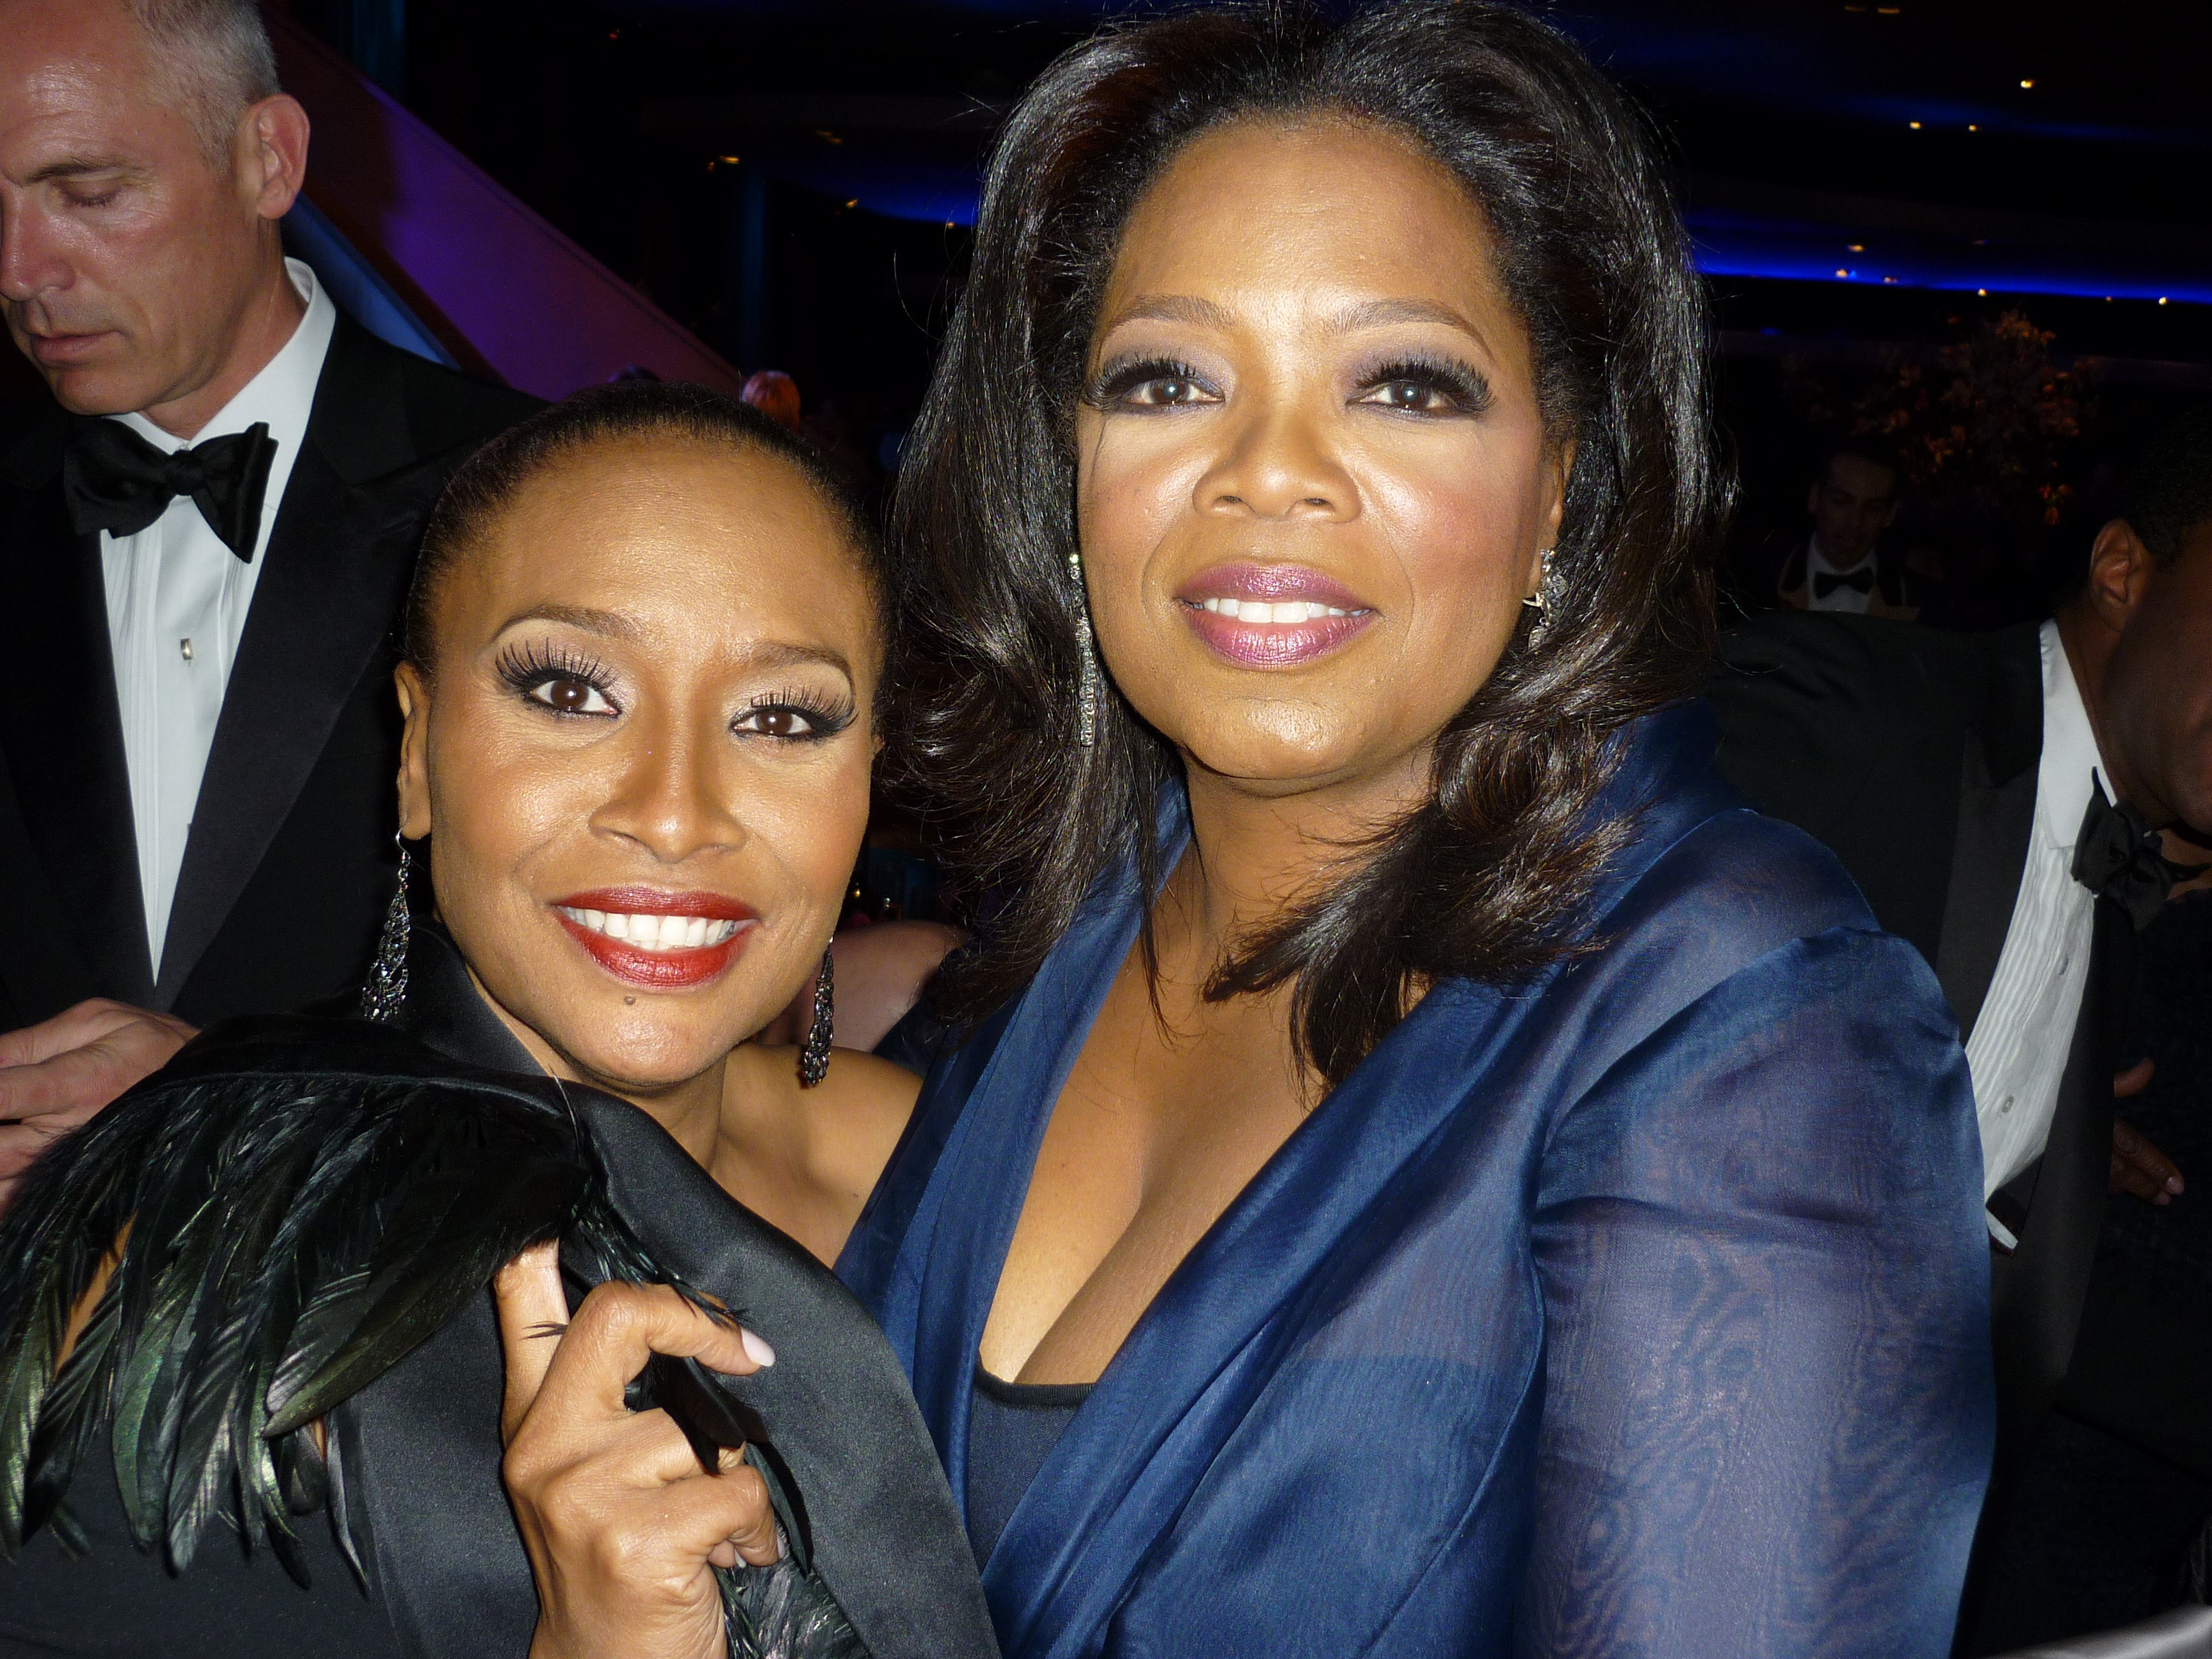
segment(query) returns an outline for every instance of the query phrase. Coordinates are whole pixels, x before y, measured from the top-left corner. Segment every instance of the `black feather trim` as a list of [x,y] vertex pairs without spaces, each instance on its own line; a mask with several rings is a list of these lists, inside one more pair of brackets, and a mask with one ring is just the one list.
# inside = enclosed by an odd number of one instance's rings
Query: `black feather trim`
[[[211,1522],[226,1522],[250,1549],[264,1544],[305,1584],[295,1523],[320,1508],[357,1576],[362,1560],[346,1510],[346,1449],[331,1413],[434,1333],[526,1245],[561,1238],[564,1268],[587,1285],[605,1279],[670,1284],[718,1318],[732,1314],[661,1267],[611,1206],[597,1152],[556,1083],[460,1066],[392,1029],[349,1021],[288,1017],[230,1023],[193,1043],[167,1069],[52,1148],[32,1170],[0,1225],[0,1548],[9,1558],[41,1526],[70,1530],[64,1498],[104,1424],[126,1517],[137,1539],[183,1571]],[[811,1569],[802,1504],[762,1439],[757,1419],[694,1361],[656,1358],[631,1389],[636,1406],[670,1411],[708,1469],[720,1469],[719,1449],[741,1446],[764,1477],[793,1550],[775,1568],[722,1574],[732,1659],[864,1659],[865,1649]],[[66,1363],[58,1363],[68,1324],[121,1240],[120,1260]],[[307,1431],[319,1419],[329,1431],[325,1451]]]

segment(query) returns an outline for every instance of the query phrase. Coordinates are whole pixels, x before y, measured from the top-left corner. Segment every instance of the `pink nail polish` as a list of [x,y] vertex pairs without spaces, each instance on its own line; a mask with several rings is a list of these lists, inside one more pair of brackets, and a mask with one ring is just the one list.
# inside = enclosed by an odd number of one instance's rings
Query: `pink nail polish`
[[740,1327],[741,1343],[748,1356],[761,1368],[773,1367],[776,1360],[774,1348],[765,1340],[751,1330]]

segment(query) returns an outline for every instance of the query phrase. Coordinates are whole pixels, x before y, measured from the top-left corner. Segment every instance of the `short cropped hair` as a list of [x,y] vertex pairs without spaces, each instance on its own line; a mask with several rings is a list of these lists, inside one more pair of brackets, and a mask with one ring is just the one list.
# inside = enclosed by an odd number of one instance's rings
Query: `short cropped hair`
[[246,109],[281,91],[273,49],[255,0],[126,0],[127,9],[151,46],[157,75],[169,101],[182,111],[210,157],[227,162],[239,118]]
[[532,480],[601,443],[659,438],[720,445],[743,452],[767,453],[787,463],[817,491],[840,521],[877,603],[879,637],[889,637],[889,586],[872,520],[842,476],[806,440],[737,398],[692,383],[632,380],[586,389],[535,414],[489,441],[457,471],[441,493],[428,522],[403,617],[402,657],[428,678],[433,672],[436,597],[447,576]]
[[2133,529],[2160,569],[2174,564],[2191,533],[2212,520],[2212,405],[2203,405],[2176,421],[2156,437],[2127,476],[2118,497],[2114,515]]
[[1817,483],[1825,486],[1830,479],[1835,462],[1849,458],[1887,471],[1893,479],[1893,493],[1903,479],[1903,470],[1896,453],[1872,439],[1856,438],[1831,444],[1820,452],[1814,477]]

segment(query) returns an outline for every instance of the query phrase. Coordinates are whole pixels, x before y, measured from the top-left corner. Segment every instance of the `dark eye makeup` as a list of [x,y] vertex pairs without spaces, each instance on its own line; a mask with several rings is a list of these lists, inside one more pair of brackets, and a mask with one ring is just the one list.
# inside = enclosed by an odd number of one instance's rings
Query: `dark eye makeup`
[[[610,718],[622,712],[611,696],[615,677],[599,661],[569,647],[539,641],[506,647],[496,663],[498,676],[524,701],[563,717]],[[853,700],[809,688],[793,687],[754,697],[731,721],[732,732],[793,742],[815,742],[831,738],[850,727],[857,714]]]
[[1166,356],[1115,361],[1103,364],[1084,394],[1085,403],[1102,410],[1158,410],[1190,406],[1201,401],[1218,399],[1219,392],[1188,364]]
[[732,730],[786,741],[817,742],[835,736],[848,728],[855,717],[856,709],[851,699],[826,696],[814,690],[794,688],[754,698],[732,722]]
[[1420,415],[1470,415],[1486,412],[1494,399],[1486,379],[1470,367],[1443,357],[1416,356],[1395,359],[1379,365],[1361,378],[1359,402],[1376,404],[1395,411]]
[[[1443,356],[1416,355],[1389,359],[1361,375],[1356,401],[1402,413],[1431,416],[1476,415],[1489,410],[1494,398],[1486,379],[1471,367]],[[1109,362],[1103,367],[1083,394],[1085,404],[1104,410],[1160,411],[1219,400],[1219,392],[1188,363],[1172,358],[1155,356]]]
[[[496,661],[500,678],[525,700],[562,715],[603,718],[617,712],[608,696],[613,683],[612,674],[598,661],[570,647],[540,641],[506,647]],[[608,707],[591,708],[595,698]]]

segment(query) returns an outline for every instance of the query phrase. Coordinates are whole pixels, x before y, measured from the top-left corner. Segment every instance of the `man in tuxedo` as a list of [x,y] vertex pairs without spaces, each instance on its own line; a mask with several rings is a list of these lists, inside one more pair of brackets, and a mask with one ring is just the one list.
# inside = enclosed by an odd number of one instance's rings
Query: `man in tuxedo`
[[1893,461],[1869,447],[1853,444],[1834,447],[1824,457],[1808,497],[1807,510],[1813,521],[1808,539],[1795,546],[1784,559],[1772,599],[1780,607],[1913,620],[1918,611],[1910,601],[1903,567],[1881,550],[1881,537],[1895,522],[1900,476]]
[[379,342],[338,313],[306,265],[283,258],[277,227],[301,185],[310,135],[305,111],[281,91],[253,0],[0,0],[0,301],[10,335],[52,394],[0,421],[0,586],[10,624],[11,690],[0,702],[0,1186],[54,1134],[165,1060],[190,1025],[338,994],[360,980],[393,889],[397,732],[390,641],[424,518],[444,480],[477,445],[535,406],[521,394],[478,385]]
[[2201,1476],[2212,1479],[2212,1330],[2153,1298],[2124,1263],[2096,1255],[2108,1188],[2159,1199],[2181,1189],[2179,1172],[2114,1116],[2114,1097],[2142,1086],[2142,1068],[2121,1075],[2136,933],[2156,915],[2170,881],[2155,832],[2168,826],[2212,831],[2212,409],[2166,432],[2130,475],[2117,517],[2096,536],[2085,582],[2051,621],[1983,635],[1950,635],[1857,617],[1770,615],[1727,637],[1709,696],[1721,720],[1721,769],[1762,809],[1803,826],[1842,858],[1885,927],[1917,945],[1935,969],[1964,1031],[1984,1145],[1999,1399],[1998,1455],[1978,1560],[1981,1575],[2022,1467],[2054,1405]]

